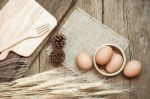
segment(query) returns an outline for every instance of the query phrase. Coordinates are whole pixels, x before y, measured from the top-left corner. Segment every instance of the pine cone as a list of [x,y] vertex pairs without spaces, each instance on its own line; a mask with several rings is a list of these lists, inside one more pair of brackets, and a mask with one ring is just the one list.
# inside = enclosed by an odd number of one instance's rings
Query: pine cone
[[54,49],[61,49],[65,46],[66,42],[66,37],[62,34],[55,34],[51,39],[52,45]]
[[53,50],[51,53],[49,59],[50,57],[50,61],[53,65],[57,65],[56,66],[61,64],[65,59],[65,52],[62,50]]

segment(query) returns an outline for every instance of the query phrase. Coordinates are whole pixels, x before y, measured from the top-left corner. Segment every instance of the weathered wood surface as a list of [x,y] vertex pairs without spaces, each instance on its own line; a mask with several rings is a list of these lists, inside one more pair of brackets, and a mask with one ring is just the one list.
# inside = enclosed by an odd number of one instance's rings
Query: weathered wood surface
[[[146,0],[137,0],[139,1],[133,0],[83,0],[79,0],[77,5],[87,12],[89,14],[93,16],[104,23],[106,25],[121,35],[129,39],[130,43],[130,47],[125,51],[129,61],[131,58],[141,60],[143,65],[143,70],[141,75],[138,77],[134,79],[128,79],[121,75],[119,75],[113,78],[114,79],[112,82],[114,83],[114,81],[119,82],[123,85],[124,88],[131,87],[136,87],[136,90],[130,92],[129,95],[124,94],[123,96],[110,97],[110,99],[149,99],[150,95],[149,96],[150,89],[149,80],[149,71],[150,73],[149,66],[150,54],[148,50],[149,50],[150,46],[150,31],[147,30],[150,30],[150,13],[148,12],[150,8],[150,1]],[[40,71],[46,70],[52,68],[48,62],[48,56],[46,56],[46,47],[45,47],[40,55]]]
[[[121,75],[119,75],[114,78],[117,82],[121,82],[124,86],[125,89],[127,84],[128,87],[135,87],[135,90],[130,92],[129,95],[123,94],[125,95],[114,97],[109,98],[112,99],[149,99],[150,97],[150,66],[149,68],[150,61],[149,63],[150,57],[150,50],[149,52],[150,46],[150,1],[148,0],[80,0],[77,2],[79,7],[80,7],[84,10],[89,14],[95,17],[113,30],[125,37],[129,39],[130,43],[130,47],[126,50],[126,54],[128,58],[128,60],[133,59],[137,59],[141,61],[143,65],[143,69],[141,75],[133,79],[128,79],[124,77]],[[69,5],[72,0],[37,0],[40,4],[55,16],[59,19],[61,18],[62,14],[64,14]],[[32,74],[47,70],[53,68],[49,63],[48,60],[47,52],[46,50],[49,45],[48,42],[40,54],[36,59],[32,65],[29,74]],[[6,0],[2,0],[1,2],[0,0],[0,5],[1,5],[5,4]],[[30,61],[34,59],[36,55],[34,55],[30,58]],[[42,47],[35,52],[38,53],[39,51]]]

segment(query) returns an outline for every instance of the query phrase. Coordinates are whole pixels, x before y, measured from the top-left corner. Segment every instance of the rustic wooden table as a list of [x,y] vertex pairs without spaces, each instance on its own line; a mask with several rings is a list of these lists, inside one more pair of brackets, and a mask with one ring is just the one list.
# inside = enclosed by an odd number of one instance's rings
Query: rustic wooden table
[[[89,14],[93,16],[112,29],[121,35],[125,37],[130,40],[130,45],[126,52],[128,59],[128,60],[133,59],[137,59],[141,61],[143,65],[143,69],[142,73],[139,77],[132,79],[127,79],[120,75],[114,78],[118,83],[118,81],[122,83],[125,86],[131,87],[135,86],[136,90],[128,95],[124,95],[120,97],[114,97],[112,98],[125,99],[149,99],[150,97],[150,71],[149,67],[150,63],[150,50],[149,52],[150,46],[150,1],[148,0],[79,0],[77,3],[78,6],[84,10]],[[35,61],[31,69],[30,73],[32,74],[44,71],[52,68],[49,63],[46,55],[46,47],[45,47]],[[39,3],[45,7],[45,5],[48,6],[52,0],[42,0]],[[55,0],[59,2],[61,0]]]
[[[84,10],[89,14],[97,19],[118,33],[126,38],[130,40],[130,45],[128,49],[127,48],[126,53],[128,60],[132,59],[136,59],[141,61],[143,65],[143,69],[141,75],[137,77],[132,79],[128,79],[124,77],[121,75],[119,75],[113,78],[116,82],[120,82],[123,86],[123,88],[128,87],[135,87],[135,90],[130,92],[128,95],[124,94],[121,96],[112,97],[109,99],[150,99],[150,66],[149,68],[150,62],[150,50],[149,52],[150,46],[150,0],[80,0],[78,1],[77,2],[77,6],[78,6]],[[48,70],[54,68],[49,63],[46,49],[49,45],[50,44],[46,44],[46,45],[40,53],[41,54],[37,57],[32,65],[28,74],[29,75],[35,74],[43,71]],[[65,9],[66,5],[68,5],[68,1],[69,3],[73,0],[35,0],[55,16],[59,17],[63,11],[63,9],[57,10],[60,7]],[[2,0],[4,1],[0,3],[0,5],[2,5],[8,0]],[[54,13],[55,11],[56,10],[57,13]],[[111,83],[115,83],[114,81]]]

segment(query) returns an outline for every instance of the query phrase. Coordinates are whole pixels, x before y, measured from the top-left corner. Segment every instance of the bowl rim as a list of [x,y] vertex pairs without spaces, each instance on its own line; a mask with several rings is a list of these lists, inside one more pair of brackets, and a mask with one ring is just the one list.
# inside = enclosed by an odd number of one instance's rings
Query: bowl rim
[[[124,68],[126,63],[126,56],[124,51],[116,44],[110,43],[105,43],[107,44],[102,44],[101,46],[97,48],[94,54],[93,59],[94,66],[99,73],[106,76],[114,76],[118,74],[122,71],[123,71]],[[113,73],[110,73],[104,72],[98,67],[96,63],[95,58],[97,51],[103,47],[105,46],[111,46],[116,48],[121,52],[123,59],[123,63],[120,69],[117,71]]]

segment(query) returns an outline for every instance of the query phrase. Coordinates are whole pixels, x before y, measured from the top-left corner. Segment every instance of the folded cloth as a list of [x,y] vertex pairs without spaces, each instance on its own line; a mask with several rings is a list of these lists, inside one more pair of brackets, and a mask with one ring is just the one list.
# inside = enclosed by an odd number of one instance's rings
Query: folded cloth
[[[0,81],[9,81],[13,79],[19,78],[23,76],[24,76],[24,74],[28,71],[29,67],[29,63],[27,59],[23,58],[12,58],[10,59],[0,63],[0,79],[1,77]],[[8,80],[3,80],[6,79]]]

